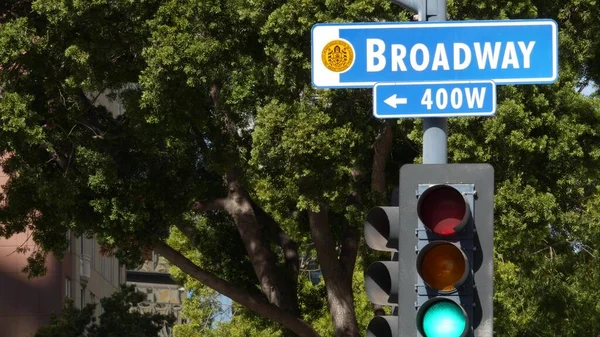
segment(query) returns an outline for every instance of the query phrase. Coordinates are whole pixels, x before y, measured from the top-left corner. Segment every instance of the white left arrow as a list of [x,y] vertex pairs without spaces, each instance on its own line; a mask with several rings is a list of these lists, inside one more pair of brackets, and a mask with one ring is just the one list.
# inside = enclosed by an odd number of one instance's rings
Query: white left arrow
[[385,103],[394,108],[397,108],[397,105],[400,104],[407,104],[407,98],[398,98],[396,93],[393,95],[384,100],[384,104]]

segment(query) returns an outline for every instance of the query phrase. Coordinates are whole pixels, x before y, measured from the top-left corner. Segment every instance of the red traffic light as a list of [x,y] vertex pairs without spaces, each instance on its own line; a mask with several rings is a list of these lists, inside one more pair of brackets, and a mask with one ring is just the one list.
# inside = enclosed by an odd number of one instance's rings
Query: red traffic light
[[434,185],[426,190],[420,197],[418,201],[417,208],[418,217],[427,229],[440,236],[450,236],[462,231],[469,219],[470,213],[469,206],[465,198],[459,191],[452,187],[447,185]]

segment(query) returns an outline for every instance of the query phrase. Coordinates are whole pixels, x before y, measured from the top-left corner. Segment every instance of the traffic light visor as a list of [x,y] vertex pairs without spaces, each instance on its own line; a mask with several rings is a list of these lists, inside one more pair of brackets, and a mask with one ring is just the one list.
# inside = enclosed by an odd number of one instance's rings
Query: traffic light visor
[[468,275],[468,261],[466,256],[461,249],[451,243],[444,241],[435,241],[425,246],[419,253],[417,257],[417,271],[425,283],[432,288],[442,292],[451,292],[464,283]]
[[367,328],[366,337],[395,337],[398,330],[398,316],[377,316],[371,320]]
[[457,190],[450,186],[441,184],[433,186],[424,191],[418,200],[417,209],[418,216],[425,227],[434,233],[441,236],[450,236],[462,231],[469,219],[470,211],[468,204],[464,196]]
[[425,303],[420,309],[417,315],[417,321],[418,329],[424,337],[463,337],[467,335],[469,323],[468,316],[462,307],[456,303],[450,300],[441,298],[435,298]]

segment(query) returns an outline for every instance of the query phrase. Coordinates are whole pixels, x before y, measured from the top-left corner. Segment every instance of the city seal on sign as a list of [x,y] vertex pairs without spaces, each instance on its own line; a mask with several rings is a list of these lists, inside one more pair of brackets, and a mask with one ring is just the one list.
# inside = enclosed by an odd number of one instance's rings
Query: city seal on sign
[[352,65],[354,61],[355,57],[353,46],[347,41],[339,39],[330,42],[326,44],[322,51],[322,56],[321,54],[322,61],[325,67],[330,70],[336,72],[343,72],[349,69]]

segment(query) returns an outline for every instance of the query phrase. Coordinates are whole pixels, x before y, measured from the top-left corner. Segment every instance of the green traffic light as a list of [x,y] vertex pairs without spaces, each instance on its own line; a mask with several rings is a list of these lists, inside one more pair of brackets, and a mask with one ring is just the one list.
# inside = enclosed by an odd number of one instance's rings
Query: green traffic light
[[422,325],[423,331],[426,337],[460,337],[464,335],[467,323],[466,318],[461,308],[456,303],[449,301],[439,301],[429,306],[423,316]]

